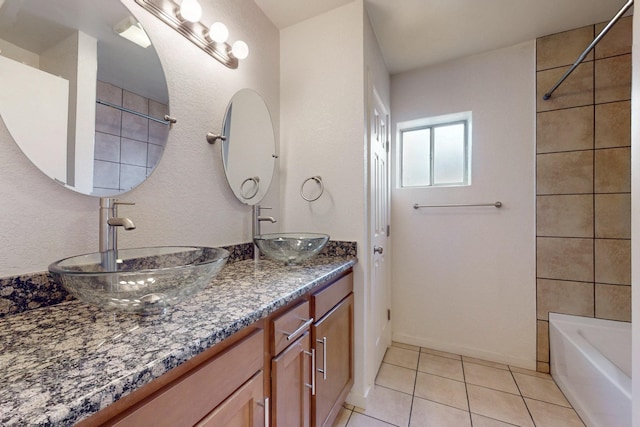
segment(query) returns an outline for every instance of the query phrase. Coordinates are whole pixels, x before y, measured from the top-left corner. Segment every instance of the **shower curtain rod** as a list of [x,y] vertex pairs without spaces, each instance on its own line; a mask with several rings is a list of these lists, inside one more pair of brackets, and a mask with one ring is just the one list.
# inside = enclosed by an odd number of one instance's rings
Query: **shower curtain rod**
[[634,1],[632,0],[628,0],[624,6],[619,11],[609,22],[591,43],[583,52],[569,69],[564,74],[559,80],[543,97],[544,100],[548,100],[552,94],[574,70],[584,59],[587,55],[610,29],[629,8],[633,5]]
[[170,125],[176,123],[176,119],[173,118],[167,115],[164,116],[164,120],[145,114],[123,107],[97,98],[96,103],[107,106],[129,113],[166,125]]

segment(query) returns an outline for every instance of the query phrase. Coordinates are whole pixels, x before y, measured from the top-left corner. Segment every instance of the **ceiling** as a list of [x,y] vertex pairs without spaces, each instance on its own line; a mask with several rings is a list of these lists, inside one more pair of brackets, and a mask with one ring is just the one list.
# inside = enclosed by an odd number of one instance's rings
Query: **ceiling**
[[[365,5],[388,68],[391,74],[431,65],[482,52],[509,46],[543,36],[595,23],[609,21],[626,4],[623,0],[405,0],[364,0]],[[272,22],[281,29],[349,3],[354,0],[254,0]]]

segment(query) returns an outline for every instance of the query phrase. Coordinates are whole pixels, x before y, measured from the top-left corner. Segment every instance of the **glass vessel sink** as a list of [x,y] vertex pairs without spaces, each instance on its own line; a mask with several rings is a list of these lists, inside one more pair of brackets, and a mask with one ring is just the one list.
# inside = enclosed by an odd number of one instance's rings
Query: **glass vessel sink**
[[229,252],[223,249],[207,247],[178,247],[152,247],[100,252],[76,256],[56,261],[49,266],[49,270],[57,281],[72,295],[82,301],[102,308],[128,312],[154,314],[167,307],[179,303],[207,286],[227,262]]
[[255,236],[253,240],[257,247],[268,257],[278,261],[283,261],[287,265],[299,264],[303,261],[312,257],[321,251],[327,243],[330,237],[326,234],[312,233],[274,233]]

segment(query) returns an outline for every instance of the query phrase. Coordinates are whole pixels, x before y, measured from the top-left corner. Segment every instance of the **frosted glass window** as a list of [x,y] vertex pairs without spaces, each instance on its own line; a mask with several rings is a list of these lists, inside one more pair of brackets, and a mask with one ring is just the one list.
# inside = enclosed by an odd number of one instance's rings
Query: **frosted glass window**
[[469,185],[469,120],[460,120],[400,130],[401,187],[410,187]]
[[424,141],[430,141],[431,128],[408,131],[403,133],[402,148],[402,178],[403,186],[427,186],[431,185],[431,167],[430,163],[431,153],[431,145]]
[[441,184],[457,184],[464,183],[465,179],[465,124],[457,124],[455,125],[438,127],[434,129],[434,182]]

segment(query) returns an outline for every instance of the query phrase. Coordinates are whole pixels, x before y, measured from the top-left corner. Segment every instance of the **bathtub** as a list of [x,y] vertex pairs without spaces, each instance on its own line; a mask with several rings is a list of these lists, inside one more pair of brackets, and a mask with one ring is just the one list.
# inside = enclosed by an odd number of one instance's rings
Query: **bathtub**
[[551,356],[550,364],[552,376],[574,408],[588,427],[631,427],[632,402],[631,387],[631,323],[549,313],[550,350]]

